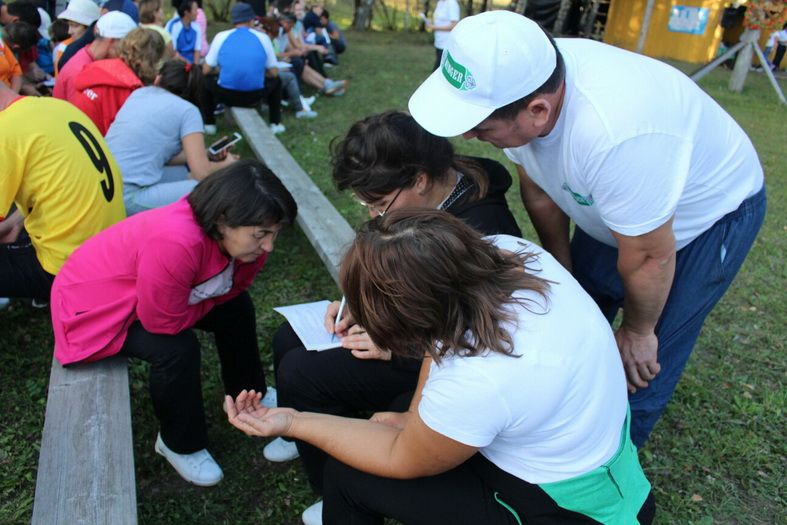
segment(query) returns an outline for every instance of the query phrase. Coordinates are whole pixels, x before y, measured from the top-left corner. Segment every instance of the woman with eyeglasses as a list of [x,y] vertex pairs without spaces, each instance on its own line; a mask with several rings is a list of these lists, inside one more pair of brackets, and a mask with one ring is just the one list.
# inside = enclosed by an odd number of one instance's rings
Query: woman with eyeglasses
[[263,408],[255,391],[224,399],[230,423],[251,436],[283,435],[305,441],[334,457],[325,466],[324,501],[320,524],[383,524],[385,516],[406,524],[650,524],[655,511],[654,498],[630,437],[626,379],[612,330],[593,300],[553,256],[531,243],[508,235],[484,237],[450,215],[430,210],[394,210],[362,227],[343,261],[339,278],[350,316],[366,327],[373,341],[401,358],[423,359],[417,390],[408,411],[375,413],[370,421],[284,408]]
[[[350,189],[372,218],[403,207],[442,210],[457,217],[483,234],[507,234],[519,237],[521,233],[506,203],[505,194],[511,184],[511,177],[502,165],[493,160],[456,155],[450,142],[427,132],[406,112],[389,111],[355,122],[344,137],[332,145],[333,179],[340,190]],[[350,416],[360,411],[377,411],[406,407],[417,382],[420,360],[395,356],[372,341],[362,325],[341,320],[335,324],[340,302],[334,302],[325,314],[325,329],[340,337],[341,347],[321,352],[308,352],[287,322],[278,330],[273,340],[274,360],[280,404],[300,410]],[[301,456],[311,487],[320,494],[322,487],[322,472],[327,456],[320,450],[305,443],[276,439],[265,447],[264,456],[271,461],[288,461]],[[321,510],[319,502],[306,510],[303,520],[307,523]]]

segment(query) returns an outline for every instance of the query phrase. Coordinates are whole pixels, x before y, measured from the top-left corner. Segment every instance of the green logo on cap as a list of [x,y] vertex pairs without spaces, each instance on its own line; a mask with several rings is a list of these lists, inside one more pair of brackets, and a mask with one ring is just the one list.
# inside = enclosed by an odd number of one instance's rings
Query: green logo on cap
[[454,87],[462,91],[467,91],[475,89],[476,85],[475,80],[471,72],[464,66],[455,61],[451,55],[450,52],[446,51],[442,66],[442,72],[447,81]]

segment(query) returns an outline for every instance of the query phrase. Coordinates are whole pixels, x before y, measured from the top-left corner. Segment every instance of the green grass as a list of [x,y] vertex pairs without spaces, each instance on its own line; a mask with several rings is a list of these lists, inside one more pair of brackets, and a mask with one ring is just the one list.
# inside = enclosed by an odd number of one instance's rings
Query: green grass
[[[770,201],[766,222],[754,248],[731,289],[710,316],[674,398],[640,457],[655,489],[659,505],[657,524],[787,524],[785,508],[785,364],[785,240],[786,236],[784,142],[787,132],[787,109],[779,106],[764,76],[752,74],[742,95],[726,91],[728,72],[718,70],[701,83],[750,133],[765,167]],[[149,524],[296,524],[303,509],[314,501],[297,462],[283,465],[266,462],[259,452],[264,441],[249,439],[226,424],[220,407],[222,392],[215,353],[206,337],[204,346],[203,387],[213,454],[225,470],[225,480],[213,489],[190,487],[152,450],[157,429],[146,386],[146,366],[137,362],[131,366],[132,406],[140,523]],[[404,108],[410,94],[428,73],[434,56],[428,35],[392,33],[348,34],[349,51],[340,57],[342,63],[330,76],[350,80],[348,94],[342,98],[320,98],[313,108],[321,114],[315,121],[300,121],[285,113],[282,142],[352,225],[364,219],[363,210],[331,186],[327,144],[358,118],[390,108]],[[0,313],[0,483],[0,524],[29,522],[52,348],[48,314],[18,301]],[[258,315],[259,339],[265,363],[270,364],[270,338],[280,319],[270,308],[276,305],[335,297],[337,289],[301,232],[293,228],[279,237],[274,254],[252,289]],[[500,152],[478,142],[456,141],[459,151],[504,159]],[[508,197],[526,237],[535,238],[514,187]],[[251,155],[245,143],[238,151]]]

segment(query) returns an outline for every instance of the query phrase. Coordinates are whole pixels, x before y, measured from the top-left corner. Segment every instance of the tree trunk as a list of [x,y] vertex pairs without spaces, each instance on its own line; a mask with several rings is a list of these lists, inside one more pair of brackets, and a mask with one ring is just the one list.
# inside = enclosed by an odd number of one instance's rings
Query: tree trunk
[[528,0],[516,0],[515,12],[521,15],[524,15],[527,7]]
[[474,14],[473,7],[473,0],[467,0],[466,5],[466,16],[471,16]]
[[365,31],[370,27],[372,16],[373,5],[375,0],[360,0],[357,8],[353,25],[353,28],[358,31]]
[[488,1],[490,0],[483,0],[480,12],[486,12],[488,9]]
[[751,66],[752,60],[753,48],[752,43],[757,42],[760,36],[760,30],[745,29],[739,40],[746,44],[738,53],[730,80],[729,85],[729,89],[734,92],[742,92],[748,71]]
[[555,35],[561,34],[564,32],[566,20],[568,14],[573,0],[561,0],[560,7],[554,24],[551,32]]

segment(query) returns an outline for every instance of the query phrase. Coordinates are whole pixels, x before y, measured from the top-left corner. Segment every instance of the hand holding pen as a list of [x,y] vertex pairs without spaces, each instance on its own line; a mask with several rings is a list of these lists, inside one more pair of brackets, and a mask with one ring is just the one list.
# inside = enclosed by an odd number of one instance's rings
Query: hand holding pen
[[346,301],[344,297],[341,302],[335,300],[327,309],[324,321],[325,329],[335,337],[340,338],[342,347],[351,351],[354,357],[361,359],[391,360],[391,351],[381,349],[374,344],[364,328],[356,324],[350,313],[346,311]]

